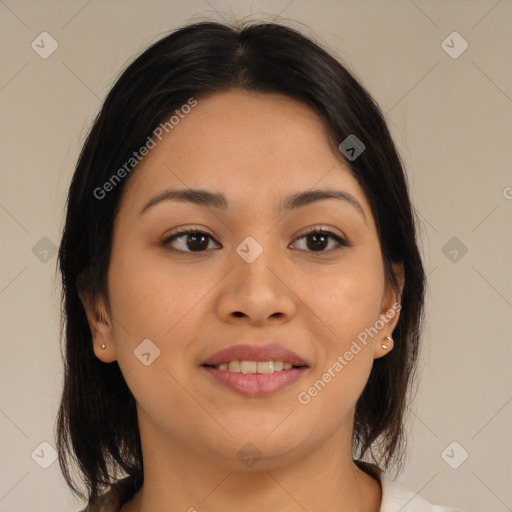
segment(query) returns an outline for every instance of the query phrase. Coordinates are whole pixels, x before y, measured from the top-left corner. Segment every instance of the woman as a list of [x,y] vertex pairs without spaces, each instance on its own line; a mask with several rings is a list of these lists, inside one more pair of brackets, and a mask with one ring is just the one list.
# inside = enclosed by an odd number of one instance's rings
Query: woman
[[[123,72],[109,94],[83,148],[69,191],[66,222],[59,254],[66,328],[65,382],[57,428],[60,466],[71,489],[89,501],[86,511],[156,512],[174,510],[222,511],[272,509],[282,511],[442,511],[394,482],[384,471],[401,463],[405,445],[403,421],[418,355],[424,296],[425,276],[417,245],[415,222],[402,165],[377,104],[342,65],[312,41],[292,29],[270,23],[234,27],[208,21],[184,27],[152,45]],[[74,458],[88,490],[81,494],[69,472]]]

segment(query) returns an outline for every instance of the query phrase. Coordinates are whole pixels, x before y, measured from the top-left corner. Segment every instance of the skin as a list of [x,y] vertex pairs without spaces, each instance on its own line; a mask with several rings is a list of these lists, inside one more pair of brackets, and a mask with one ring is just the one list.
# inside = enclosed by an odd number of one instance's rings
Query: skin
[[[352,427],[356,402],[366,384],[374,359],[391,352],[380,347],[385,336],[391,336],[398,319],[398,312],[306,406],[297,401],[298,392],[305,391],[345,352],[364,329],[375,324],[399,300],[393,288],[386,283],[380,246],[369,203],[318,115],[308,107],[283,95],[230,91],[198,99],[198,105],[143,159],[126,183],[115,224],[108,278],[109,308],[101,301],[83,296],[97,357],[107,363],[117,360],[137,403],[146,481],[133,500],[122,507],[122,512],[217,511],[379,511],[381,500],[380,483],[361,470],[352,461]],[[244,342],[255,344],[277,343],[292,350],[308,362],[309,368],[298,382],[265,399],[242,396],[216,382],[199,366],[206,358],[221,349]],[[230,206],[223,210],[182,202],[164,201],[139,214],[148,201],[167,188],[200,188],[225,194]],[[350,193],[360,203],[365,217],[348,202],[330,198],[284,214],[278,210],[284,197],[294,193],[319,188],[335,188]],[[203,252],[193,252],[194,241],[185,235],[164,247],[163,242],[178,226],[202,230],[213,238],[205,240]],[[340,247],[333,238],[319,250],[304,233],[317,225],[349,241],[351,247]],[[135,348],[147,338],[160,348],[160,356],[146,367],[134,355]],[[248,264],[235,250],[248,235],[254,238],[264,250],[256,260]],[[263,457],[250,469],[238,460],[237,453],[250,441]],[[403,288],[403,266],[395,264],[394,270]]]

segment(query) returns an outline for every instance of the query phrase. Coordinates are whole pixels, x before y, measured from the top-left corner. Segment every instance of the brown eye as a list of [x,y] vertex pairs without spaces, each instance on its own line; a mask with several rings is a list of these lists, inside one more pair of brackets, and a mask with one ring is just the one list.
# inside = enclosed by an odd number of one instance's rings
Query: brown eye
[[[208,249],[209,241],[214,239],[207,233],[196,229],[180,229],[174,234],[168,237],[163,241],[163,245],[166,247],[174,243],[172,249],[180,252],[203,252]],[[176,243],[177,242],[181,247],[177,248],[175,247]]]
[[[351,245],[340,237],[331,231],[318,229],[314,229],[298,237],[298,240],[306,239],[306,250],[312,252],[323,253],[327,253],[340,247],[347,247]],[[335,242],[334,248],[328,250],[324,250],[329,246],[329,240],[334,240]]]

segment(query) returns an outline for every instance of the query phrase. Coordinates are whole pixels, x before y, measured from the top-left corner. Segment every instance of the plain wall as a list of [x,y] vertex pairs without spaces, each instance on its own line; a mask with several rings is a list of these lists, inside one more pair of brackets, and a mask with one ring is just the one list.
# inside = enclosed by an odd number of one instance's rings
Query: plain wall
[[[74,500],[65,485],[57,461],[44,470],[30,455],[52,452],[42,441],[54,446],[53,429],[61,392],[62,370],[59,340],[59,286],[52,247],[59,245],[67,190],[80,148],[105,95],[124,66],[152,42],[186,22],[247,16],[270,19],[277,14],[308,26],[303,30],[340,57],[375,97],[384,112],[407,168],[413,200],[420,214],[423,255],[429,281],[426,324],[419,390],[411,412],[408,463],[397,480],[433,502],[461,507],[470,512],[512,510],[512,396],[511,373],[512,280],[511,276],[512,190],[512,5],[511,1],[366,1],[249,0],[245,1],[30,1],[6,0],[0,3],[1,54],[0,91],[2,148],[0,206],[2,237],[0,292],[2,346],[0,411],[1,451],[0,512],[35,510],[58,512],[78,510],[84,505]],[[455,440],[470,456],[458,469],[452,469],[440,455]],[[58,49],[45,60],[30,45],[45,30],[58,42]],[[458,58],[452,58],[440,44],[456,30],[470,45]],[[451,459],[461,457],[461,449],[456,445]],[[461,39],[449,44],[460,49]]]

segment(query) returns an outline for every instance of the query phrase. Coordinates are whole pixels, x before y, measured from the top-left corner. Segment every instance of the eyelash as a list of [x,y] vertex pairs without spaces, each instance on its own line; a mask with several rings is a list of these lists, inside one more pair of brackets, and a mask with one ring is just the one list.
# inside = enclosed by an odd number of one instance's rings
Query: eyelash
[[[350,247],[351,244],[331,231],[315,227],[310,230],[302,234],[295,240],[299,240],[306,237],[314,235],[323,235],[335,240],[338,244],[338,247],[330,250],[312,251],[304,251],[316,254],[328,254],[343,247]],[[166,247],[172,242],[179,238],[183,237],[185,235],[205,235],[215,241],[208,233],[195,228],[178,228],[175,232],[165,239],[163,240],[162,245]],[[208,250],[196,251],[186,251],[179,249],[172,249],[173,251],[191,254],[198,253],[198,254],[206,252]]]

